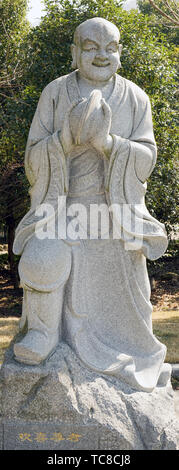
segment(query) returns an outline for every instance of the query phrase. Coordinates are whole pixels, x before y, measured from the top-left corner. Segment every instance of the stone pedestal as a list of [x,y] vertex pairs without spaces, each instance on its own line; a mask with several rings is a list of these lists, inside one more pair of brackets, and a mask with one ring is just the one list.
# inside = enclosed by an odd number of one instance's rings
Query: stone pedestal
[[67,344],[62,343],[46,362],[40,366],[27,366],[19,364],[13,358],[12,345],[8,351],[0,373],[1,397],[1,419],[0,432],[1,448],[6,450],[13,449],[47,449],[69,450],[73,449],[102,450],[171,450],[177,449],[177,422],[174,409],[174,401],[172,388],[170,384],[166,387],[158,387],[151,393],[135,391],[115,378],[102,376],[86,369]]

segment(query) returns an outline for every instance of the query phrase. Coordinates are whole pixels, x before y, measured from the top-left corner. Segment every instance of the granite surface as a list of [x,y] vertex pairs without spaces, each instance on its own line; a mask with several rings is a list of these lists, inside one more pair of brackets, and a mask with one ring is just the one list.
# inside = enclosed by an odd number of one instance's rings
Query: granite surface
[[156,387],[154,391],[150,393],[137,391],[112,377],[101,376],[86,368],[66,343],[61,343],[49,359],[39,366],[27,366],[18,364],[13,358],[12,346],[8,352],[0,373],[0,380],[2,388],[2,412],[1,419],[4,449],[73,449],[162,450],[177,449],[178,425],[174,409],[174,395],[170,383],[164,387]]

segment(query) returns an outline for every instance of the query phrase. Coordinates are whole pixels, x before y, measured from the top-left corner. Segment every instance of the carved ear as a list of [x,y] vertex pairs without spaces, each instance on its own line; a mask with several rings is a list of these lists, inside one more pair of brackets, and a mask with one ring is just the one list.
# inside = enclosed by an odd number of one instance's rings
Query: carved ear
[[122,48],[123,50],[123,45],[121,44],[119,44],[119,49],[118,47],[119,52],[119,56],[121,56]]
[[72,44],[71,46],[72,62],[71,67],[74,69],[78,68],[77,67],[76,51],[76,45]]
[[[118,47],[119,54],[119,58],[120,58],[123,47],[122,44],[119,44],[119,49]],[[119,64],[118,68],[121,68],[121,62],[119,59]]]

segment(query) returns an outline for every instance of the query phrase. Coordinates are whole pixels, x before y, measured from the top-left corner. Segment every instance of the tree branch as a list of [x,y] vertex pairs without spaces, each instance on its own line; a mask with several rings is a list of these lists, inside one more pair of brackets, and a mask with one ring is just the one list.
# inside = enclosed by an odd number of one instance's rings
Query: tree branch
[[171,7],[168,1],[167,0],[163,0],[164,4],[165,3],[169,10],[173,15],[176,19],[177,20],[179,20],[179,16]]
[[169,21],[178,26],[179,26],[179,20],[177,20],[173,18],[167,14],[160,8],[157,6],[153,0],[149,0],[150,4],[164,17],[168,19]]
[[176,1],[174,0],[172,0],[172,1],[177,9],[178,9],[178,5]]
[[25,104],[25,105],[30,107],[30,104],[22,100],[15,96],[10,96],[5,94],[1,92],[0,91],[0,96],[3,96],[4,98],[13,100],[19,103]]

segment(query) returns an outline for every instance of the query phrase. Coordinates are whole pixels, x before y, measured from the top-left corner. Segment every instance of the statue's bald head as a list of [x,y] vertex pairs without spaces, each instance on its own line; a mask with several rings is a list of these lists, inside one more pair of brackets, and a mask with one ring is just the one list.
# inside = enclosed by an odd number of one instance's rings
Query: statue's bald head
[[120,66],[121,45],[119,45],[120,34],[118,29],[114,24],[103,18],[99,17],[94,17],[96,18],[89,19],[79,25],[76,29],[74,35],[74,42],[71,47],[73,60],[72,67],[79,70],[81,76],[96,83],[100,81],[106,81],[111,78]]
[[85,21],[79,25],[77,27],[74,33],[74,38],[73,40],[74,44],[80,46],[81,38],[84,34],[86,34],[88,30],[100,31],[101,30],[113,33],[118,41],[119,43],[120,37],[120,33],[118,28],[114,24],[107,20],[103,18],[99,17],[95,17]]

